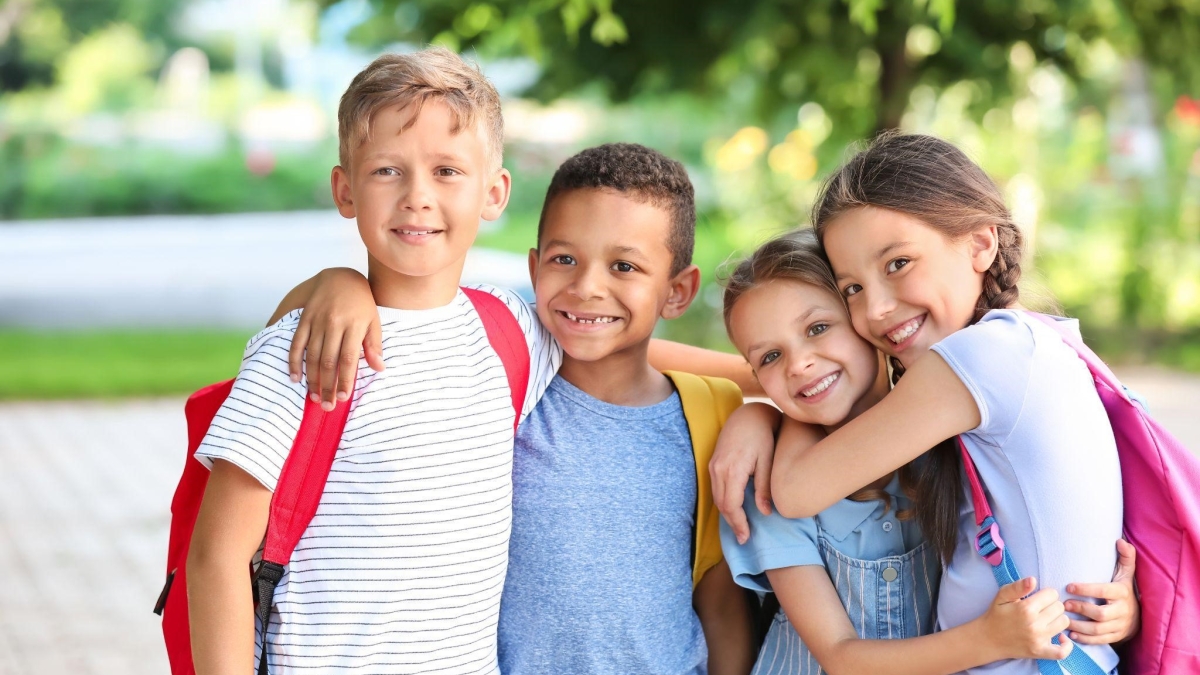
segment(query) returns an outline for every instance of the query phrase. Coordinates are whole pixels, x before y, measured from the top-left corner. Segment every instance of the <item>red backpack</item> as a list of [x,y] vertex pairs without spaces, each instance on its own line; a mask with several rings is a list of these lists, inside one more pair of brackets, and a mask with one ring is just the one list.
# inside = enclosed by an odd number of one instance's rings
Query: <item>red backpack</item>
[[[301,424],[272,496],[261,565],[252,579],[257,614],[263,626],[267,626],[274,593],[294,550],[316,511],[349,414],[350,403],[339,403],[328,413],[307,397]],[[233,388],[233,379],[205,387],[190,396],[184,408],[188,426],[188,457],[172,501],[166,582],[153,611],[162,616],[164,637],[172,675],[194,675],[186,587],[186,563],[190,541],[210,472],[193,457],[218,411]],[[462,288],[482,320],[488,339],[504,365],[513,400],[515,431],[523,406],[529,378],[530,363],[527,342],[517,320],[501,300],[487,292]],[[266,640],[263,636],[258,674],[267,675]]]
[[[1132,675],[1171,675],[1200,672],[1200,470],[1200,460],[1134,402],[1110,369],[1062,322],[1041,314],[1029,314],[1054,330],[1088,367],[1111,424],[1120,461],[1124,500],[1124,533],[1137,552],[1135,575],[1141,607],[1141,627],[1123,651],[1120,672]],[[998,584],[1004,585],[1020,578],[988,505],[980,480],[961,436],[957,439],[971,490],[977,525],[976,549],[991,565]],[[1038,661],[1042,673],[1068,672],[1074,675],[1101,673],[1098,667],[1078,648],[1061,662]]]

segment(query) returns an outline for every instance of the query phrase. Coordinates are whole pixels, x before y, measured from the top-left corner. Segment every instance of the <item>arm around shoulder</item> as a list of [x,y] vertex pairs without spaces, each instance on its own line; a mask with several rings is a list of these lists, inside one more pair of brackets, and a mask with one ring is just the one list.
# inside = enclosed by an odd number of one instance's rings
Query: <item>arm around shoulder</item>
[[901,467],[941,441],[980,426],[980,413],[972,394],[942,357],[931,351],[918,360],[883,400],[812,447],[802,452],[779,452],[773,469],[772,486],[776,507],[787,517],[811,517],[861,488]]

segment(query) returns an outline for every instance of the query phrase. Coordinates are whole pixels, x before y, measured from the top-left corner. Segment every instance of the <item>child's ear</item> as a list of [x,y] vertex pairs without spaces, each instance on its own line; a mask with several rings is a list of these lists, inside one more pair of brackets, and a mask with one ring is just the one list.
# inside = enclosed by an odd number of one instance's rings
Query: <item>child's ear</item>
[[509,199],[511,187],[511,174],[507,169],[501,168],[496,174],[489,186],[481,216],[484,220],[491,221],[498,219],[505,209]]
[[971,258],[973,269],[976,273],[985,273],[991,268],[998,252],[998,238],[996,225],[980,228],[968,235],[968,250]]
[[340,165],[334,167],[331,174],[331,186],[333,199],[340,214],[345,218],[354,218],[356,215],[348,172]]
[[532,248],[529,250],[528,259],[529,273],[531,285],[536,290],[539,253],[537,248]]
[[682,315],[690,305],[696,296],[700,287],[701,274],[699,268],[695,265],[690,265],[673,277],[670,282],[670,293],[660,315],[665,319],[673,319]]

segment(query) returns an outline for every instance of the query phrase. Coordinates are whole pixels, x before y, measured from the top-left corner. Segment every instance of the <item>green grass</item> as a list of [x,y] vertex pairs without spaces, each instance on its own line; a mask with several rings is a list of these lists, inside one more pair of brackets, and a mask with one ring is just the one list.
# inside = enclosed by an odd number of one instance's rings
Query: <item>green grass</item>
[[100,398],[186,394],[207,384],[236,376],[242,353],[251,331],[199,331],[133,330],[74,332],[0,329],[0,400],[74,398]]

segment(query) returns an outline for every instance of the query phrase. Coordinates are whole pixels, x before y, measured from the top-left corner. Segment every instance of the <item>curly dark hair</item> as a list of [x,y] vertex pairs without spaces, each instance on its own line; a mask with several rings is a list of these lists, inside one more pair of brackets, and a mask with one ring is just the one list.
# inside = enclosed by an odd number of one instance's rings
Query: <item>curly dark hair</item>
[[552,200],[564,193],[580,189],[611,189],[625,194],[634,199],[667,210],[672,219],[667,245],[672,254],[671,276],[675,275],[691,264],[694,246],[696,216],[693,186],[683,165],[655,150],[639,144],[625,143],[610,143],[586,149],[567,159],[556,171],[548,188],[538,228],[538,243],[540,247],[546,212]]

